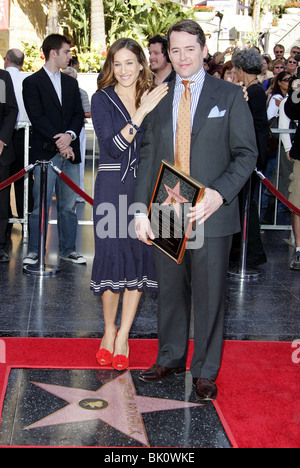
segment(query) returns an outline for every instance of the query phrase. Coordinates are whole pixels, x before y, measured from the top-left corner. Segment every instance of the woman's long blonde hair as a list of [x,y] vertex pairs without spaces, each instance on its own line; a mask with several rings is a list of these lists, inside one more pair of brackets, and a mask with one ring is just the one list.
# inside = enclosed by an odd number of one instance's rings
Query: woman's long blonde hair
[[98,83],[98,91],[108,87],[116,85],[117,81],[114,75],[114,62],[115,54],[120,50],[124,48],[129,50],[135,54],[139,63],[143,68],[138,78],[136,85],[136,108],[140,107],[142,97],[145,91],[150,90],[154,87],[152,73],[149,68],[146,57],[143,50],[139,44],[132,39],[124,38],[116,41],[109,50],[105,64],[102,72],[103,76]]

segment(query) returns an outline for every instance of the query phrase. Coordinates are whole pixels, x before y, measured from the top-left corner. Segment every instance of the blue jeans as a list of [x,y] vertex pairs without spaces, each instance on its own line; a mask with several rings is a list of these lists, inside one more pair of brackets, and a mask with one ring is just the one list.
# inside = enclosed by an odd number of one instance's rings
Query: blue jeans
[[[49,212],[51,204],[53,191],[55,187],[57,202],[57,212],[59,248],[59,255],[64,258],[68,257],[71,253],[76,251],[77,223],[78,225],[77,215],[75,210],[76,200],[76,193],[70,188],[60,179],[50,166],[48,166],[47,175],[47,216],[46,221],[48,226]],[[41,169],[38,165],[34,171],[34,185],[33,190],[34,208],[29,219],[30,236],[29,243],[29,252],[38,253],[40,232],[39,220],[40,204],[40,173]],[[79,185],[79,165],[72,164],[67,160],[63,158],[59,153],[50,161],[61,170],[77,185]]]

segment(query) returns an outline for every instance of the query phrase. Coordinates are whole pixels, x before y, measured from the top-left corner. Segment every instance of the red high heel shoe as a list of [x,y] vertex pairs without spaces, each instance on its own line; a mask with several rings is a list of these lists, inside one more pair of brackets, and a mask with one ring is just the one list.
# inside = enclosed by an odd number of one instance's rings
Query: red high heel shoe
[[[100,366],[107,366],[111,364],[112,364],[114,351],[111,353],[107,350],[103,348],[102,347],[96,354],[96,359]],[[117,333],[117,326],[116,328],[116,335],[115,339],[116,341]]]
[[108,350],[104,349],[99,349],[99,350],[96,355],[97,362],[98,362],[100,366],[106,366],[111,364],[113,360],[113,353],[110,353]]
[[117,355],[113,357],[112,365],[115,370],[120,371],[127,369],[129,366],[129,349],[127,357],[124,355]]

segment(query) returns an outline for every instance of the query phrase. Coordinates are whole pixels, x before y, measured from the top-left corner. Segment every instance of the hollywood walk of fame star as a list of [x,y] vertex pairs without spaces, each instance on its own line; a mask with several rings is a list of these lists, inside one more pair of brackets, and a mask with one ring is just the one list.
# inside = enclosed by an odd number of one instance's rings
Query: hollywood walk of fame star
[[139,396],[137,395],[130,371],[128,371],[104,385],[95,391],[49,384],[33,382],[33,384],[50,393],[70,403],[61,409],[24,428],[24,430],[62,424],[94,420],[100,420],[144,445],[150,447],[147,434],[142,417],[142,413],[180,409],[203,406],[200,404],[180,401]]
[[168,186],[164,184],[166,190],[168,194],[168,196],[164,203],[161,204],[164,205],[173,205],[178,218],[180,218],[180,205],[184,203],[188,203],[190,201],[186,199],[181,195],[180,194],[180,180],[173,189]]

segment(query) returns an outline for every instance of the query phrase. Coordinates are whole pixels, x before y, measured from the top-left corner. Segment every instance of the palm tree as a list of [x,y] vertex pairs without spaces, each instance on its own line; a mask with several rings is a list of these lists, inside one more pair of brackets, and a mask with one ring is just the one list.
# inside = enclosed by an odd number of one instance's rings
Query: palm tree
[[91,43],[95,45],[96,48],[99,48],[99,46],[105,47],[106,45],[105,29],[104,16],[104,11],[103,0],[91,0]]
[[47,19],[47,24],[46,29],[47,35],[54,33],[58,33],[60,32],[59,23],[59,10],[57,2],[57,0],[50,0],[49,5],[49,11]]
[[261,2],[261,0],[254,0],[253,11],[253,17],[252,15],[253,21],[253,27],[254,31],[259,31],[260,21]]

